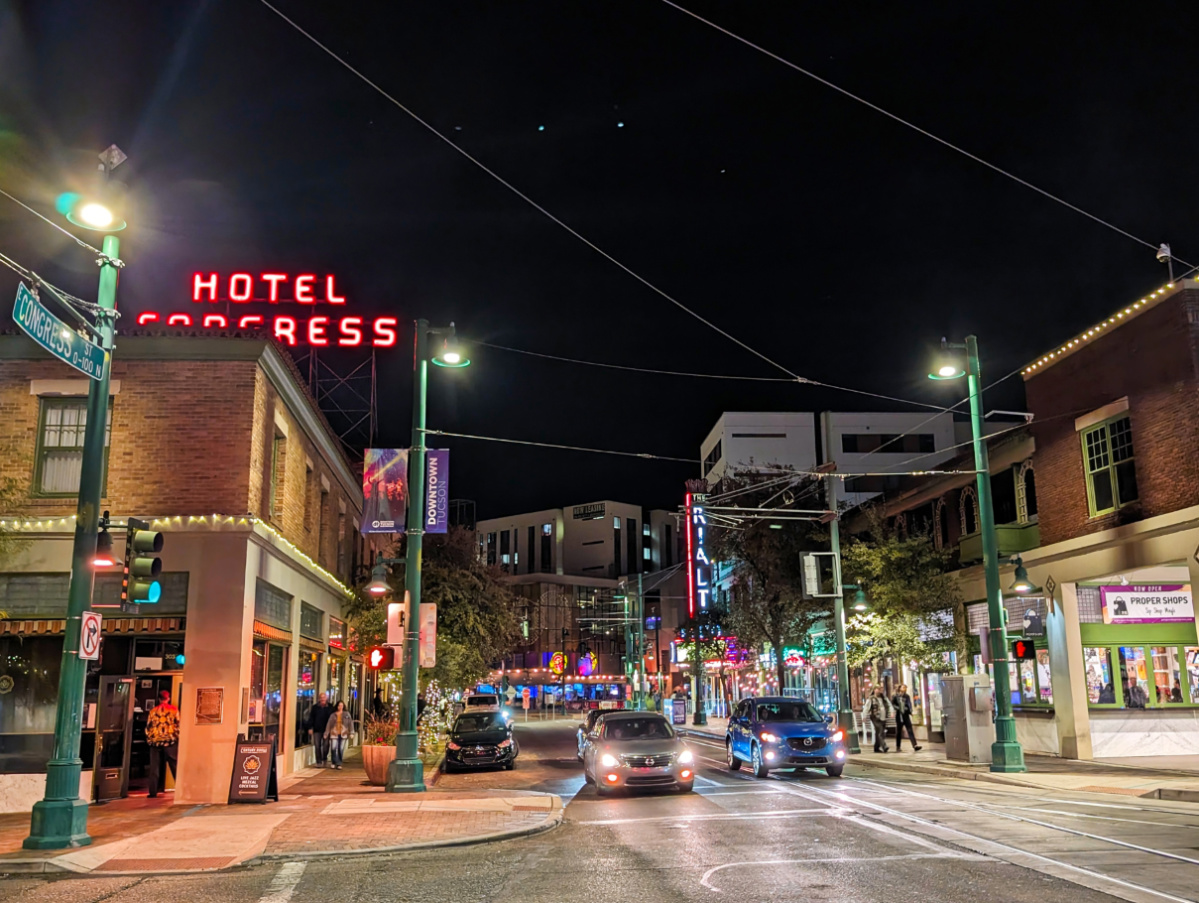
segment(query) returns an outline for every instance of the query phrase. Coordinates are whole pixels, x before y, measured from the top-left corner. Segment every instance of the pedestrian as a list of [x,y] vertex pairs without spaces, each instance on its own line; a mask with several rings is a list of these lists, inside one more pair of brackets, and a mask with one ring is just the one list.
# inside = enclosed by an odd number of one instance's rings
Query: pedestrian
[[1183,698],[1181,684],[1179,680],[1175,680],[1174,686],[1170,694],[1169,701],[1173,703],[1181,703],[1185,700]]
[[166,766],[169,766],[173,777],[177,779],[177,763],[180,720],[178,708],[172,704],[170,691],[165,689],[159,692],[159,702],[149,713],[146,725],[146,740],[149,747],[149,797],[154,798],[165,791]]
[[330,745],[330,755],[332,768],[341,770],[346,746],[354,728],[352,716],[346,709],[343,701],[339,701],[333,709],[327,721],[324,733],[325,738]]
[[1113,683],[1108,682],[1100,691],[1097,704],[1113,704],[1116,702]]
[[372,710],[373,714],[376,719],[382,719],[386,713],[386,705],[383,700],[383,692],[381,688],[375,689],[372,705]]
[[890,706],[881,685],[877,685],[863,707],[863,717],[869,719],[873,725],[874,735],[874,752],[886,753],[890,751],[885,741],[886,725],[890,715]]
[[328,756],[329,744],[324,732],[333,708],[328,702],[328,694],[323,692],[319,694],[318,703],[312,707],[306,720],[309,735],[312,739],[315,747],[316,761],[316,767],[325,768]]
[[906,728],[913,750],[918,751],[922,748],[916,741],[911,715],[913,710],[912,700],[908,692],[907,684],[900,684],[891,700],[895,712],[896,728],[897,752],[901,752],[903,732]]

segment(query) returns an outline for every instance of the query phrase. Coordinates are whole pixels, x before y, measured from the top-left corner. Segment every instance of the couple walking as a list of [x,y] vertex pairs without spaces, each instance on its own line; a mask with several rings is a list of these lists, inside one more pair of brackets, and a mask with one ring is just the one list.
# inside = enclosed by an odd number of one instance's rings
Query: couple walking
[[339,701],[334,705],[329,705],[327,693],[321,693],[317,704],[313,706],[309,713],[307,726],[309,734],[313,737],[316,755],[316,767],[323,769],[326,765],[326,757],[330,760],[329,767],[341,770],[346,746],[353,732],[354,725],[352,717],[346,708],[344,701]]
[[913,750],[920,750],[921,746],[917,744],[911,717],[913,709],[912,701],[906,684],[900,684],[889,702],[886,697],[882,685],[876,686],[863,707],[863,718],[871,721],[874,731],[874,752],[889,752],[886,742],[887,723],[894,711],[896,726],[896,752],[901,752],[903,733],[906,729]]

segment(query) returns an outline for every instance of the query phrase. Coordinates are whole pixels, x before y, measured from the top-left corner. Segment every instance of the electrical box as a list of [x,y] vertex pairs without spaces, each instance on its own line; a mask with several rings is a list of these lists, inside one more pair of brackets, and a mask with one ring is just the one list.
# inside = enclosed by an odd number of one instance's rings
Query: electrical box
[[992,691],[989,676],[985,674],[949,675],[942,678],[943,698],[943,720],[947,759],[974,764],[988,764],[992,761],[991,746],[995,736],[992,715]]

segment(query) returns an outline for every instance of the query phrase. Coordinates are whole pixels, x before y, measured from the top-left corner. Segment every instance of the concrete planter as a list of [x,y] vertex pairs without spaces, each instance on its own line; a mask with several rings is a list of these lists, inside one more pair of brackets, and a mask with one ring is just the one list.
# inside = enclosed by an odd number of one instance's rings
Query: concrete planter
[[361,749],[363,766],[369,783],[378,786],[386,786],[389,765],[396,758],[396,749],[394,745],[363,745]]

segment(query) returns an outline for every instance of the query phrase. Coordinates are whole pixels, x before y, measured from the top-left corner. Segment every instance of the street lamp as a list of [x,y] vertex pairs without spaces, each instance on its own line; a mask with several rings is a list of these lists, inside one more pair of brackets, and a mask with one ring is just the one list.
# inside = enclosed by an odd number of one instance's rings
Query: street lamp
[[376,563],[372,570],[372,578],[365,588],[367,593],[376,597],[381,597],[391,592],[391,588],[388,582],[388,572],[381,553],[379,553],[376,560]]
[[113,549],[113,538],[108,529],[108,512],[106,511],[99,523],[100,531],[97,537],[95,554],[92,561],[93,567],[100,569],[112,567],[117,563]]
[[[470,363],[458,349],[454,323],[444,328],[431,328],[426,319],[415,320],[412,434],[409,462],[409,493],[406,515],[406,590],[410,601],[409,624],[420,625],[421,576],[426,465],[426,408],[430,336],[443,336],[442,346],[432,358],[436,366],[461,369]],[[417,713],[417,697],[419,674],[419,630],[413,629],[407,632],[402,674],[400,724],[396,739],[396,757],[389,766],[386,787],[387,792],[424,792],[423,765],[418,754]]]
[[1035,585],[1031,580],[1020,556],[1016,556],[1012,561],[1016,565],[1013,583],[1008,587],[1011,592],[1021,596],[1028,595],[1035,592],[1038,592],[1040,588]]
[[[30,835],[22,842],[25,849],[55,849],[88,845],[93,840],[87,832],[88,800],[78,797],[83,760],[80,756],[83,704],[87,664],[79,655],[83,614],[91,604],[97,560],[105,439],[110,388],[117,280],[120,265],[118,237],[111,233],[126,228],[125,220],[95,199],[82,202],[78,195],[67,202],[65,195],[55,207],[74,225],[103,233],[95,325],[108,361],[99,377],[89,381],[71,572],[57,700],[53,752],[47,764],[44,798],[32,806]],[[103,177],[127,158],[114,144],[100,155]]]
[[[984,562],[985,581],[997,716],[995,720],[996,739],[992,746],[991,772],[1026,772],[1022,748],[1017,739],[1011,703],[1005,611],[1003,603],[991,491],[988,452],[983,435],[981,397],[981,373],[976,336],[967,336],[964,344],[951,343],[942,338],[942,357],[928,375],[932,380],[950,380],[967,376]],[[958,352],[964,349],[966,360],[964,370]]]

